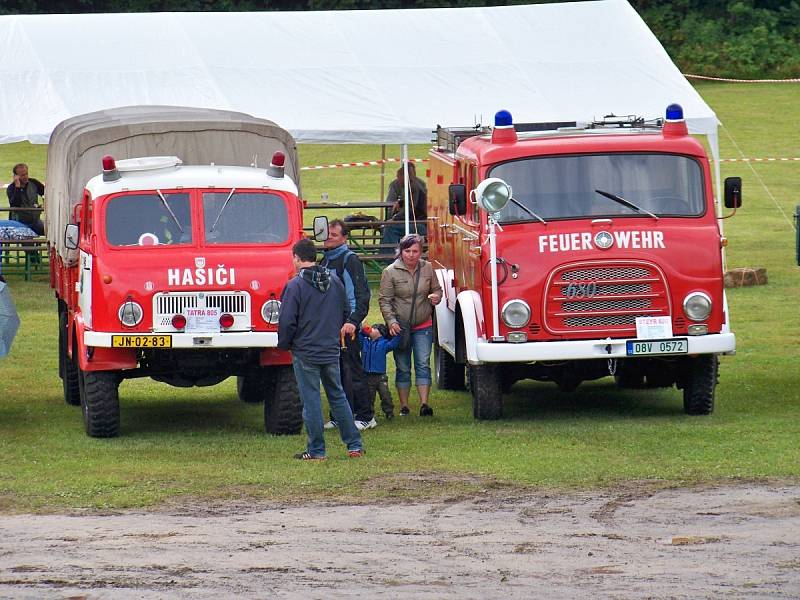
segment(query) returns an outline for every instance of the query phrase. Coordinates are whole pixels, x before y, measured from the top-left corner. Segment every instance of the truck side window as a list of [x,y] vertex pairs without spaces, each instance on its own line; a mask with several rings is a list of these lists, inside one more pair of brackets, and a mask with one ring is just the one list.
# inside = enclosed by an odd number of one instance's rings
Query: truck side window
[[283,243],[287,241],[289,232],[288,212],[283,197],[272,193],[256,192],[236,192],[232,195],[228,192],[208,192],[203,194],[204,231],[206,244],[256,243]]
[[[468,198],[472,191],[476,188],[479,182],[478,179],[478,169],[477,165],[470,165],[469,170],[469,176],[467,189],[468,191]],[[468,202],[468,214],[470,222],[475,223],[480,223],[480,213],[478,205],[476,203]]]

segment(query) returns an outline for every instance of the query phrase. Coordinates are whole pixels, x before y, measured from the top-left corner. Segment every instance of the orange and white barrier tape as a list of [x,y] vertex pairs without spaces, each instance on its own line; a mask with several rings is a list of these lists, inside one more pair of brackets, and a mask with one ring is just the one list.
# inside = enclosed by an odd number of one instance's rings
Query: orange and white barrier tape
[[741,162],[745,163],[752,162],[785,162],[800,161],[800,157],[794,157],[790,158],[782,157],[780,158],[723,158],[718,162]]
[[[388,158],[379,160],[335,164],[312,166],[301,167],[300,171],[317,170],[343,168],[358,167],[375,166],[390,163],[397,163],[402,162],[402,158]],[[428,162],[428,159],[419,159],[409,158],[407,162],[418,163]]]
[[724,78],[690,74],[683,74],[686,78],[702,80],[739,83],[800,83],[800,78],[778,79],[742,79]]

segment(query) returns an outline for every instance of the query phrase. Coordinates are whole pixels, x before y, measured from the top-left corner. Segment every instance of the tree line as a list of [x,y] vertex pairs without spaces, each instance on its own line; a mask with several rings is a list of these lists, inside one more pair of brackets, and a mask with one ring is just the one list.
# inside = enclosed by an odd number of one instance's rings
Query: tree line
[[[670,2],[655,0],[631,0],[632,4],[660,41],[682,72],[729,78],[800,78],[800,2],[796,0],[674,0]],[[341,10],[362,9],[394,9],[497,5],[497,1],[463,0],[173,0],[4,0],[0,5],[0,14],[30,14],[160,12]],[[523,1],[500,2],[500,4],[528,4]]]

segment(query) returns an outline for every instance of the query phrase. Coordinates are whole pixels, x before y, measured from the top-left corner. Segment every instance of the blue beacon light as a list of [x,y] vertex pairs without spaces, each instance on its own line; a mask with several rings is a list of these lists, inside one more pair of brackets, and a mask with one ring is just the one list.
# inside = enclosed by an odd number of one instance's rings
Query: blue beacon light
[[499,110],[495,115],[495,127],[507,127],[513,125],[513,120],[512,116],[510,112],[506,110]]
[[666,121],[681,121],[684,119],[683,110],[680,104],[674,103],[667,106],[666,111]]

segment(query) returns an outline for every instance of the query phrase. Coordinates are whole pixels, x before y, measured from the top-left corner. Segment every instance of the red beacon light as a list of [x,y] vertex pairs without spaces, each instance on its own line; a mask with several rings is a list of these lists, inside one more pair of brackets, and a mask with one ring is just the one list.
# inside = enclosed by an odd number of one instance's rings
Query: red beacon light
[[285,154],[281,151],[277,151],[273,154],[269,168],[267,169],[267,173],[270,177],[279,178],[284,178]]
[[679,104],[673,103],[666,108],[665,123],[662,131],[664,136],[673,137],[682,137],[688,135],[688,129],[684,117],[683,109]]
[[108,182],[118,181],[122,176],[117,169],[115,159],[110,155],[106,155],[102,157],[103,181]]
[[220,316],[219,321],[221,328],[227,329],[234,325],[234,318],[230,313],[225,313]]

